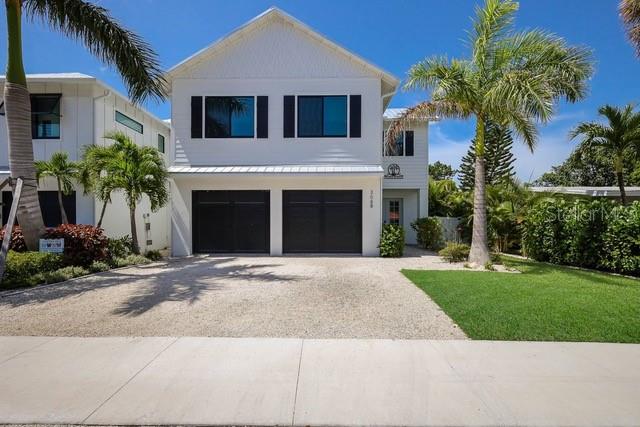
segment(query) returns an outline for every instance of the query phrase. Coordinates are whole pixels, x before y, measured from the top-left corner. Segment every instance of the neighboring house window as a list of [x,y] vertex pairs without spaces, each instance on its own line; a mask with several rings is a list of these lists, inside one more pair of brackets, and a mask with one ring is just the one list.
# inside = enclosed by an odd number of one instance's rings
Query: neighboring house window
[[383,138],[383,145],[384,149],[383,151],[385,156],[408,156],[406,157],[414,156],[414,131],[403,131],[396,137],[395,148],[388,147],[386,144],[386,132],[384,133]]
[[165,138],[163,135],[159,134],[158,135],[158,151],[162,153],[166,152],[165,151]]
[[231,97],[207,96],[205,99],[205,138],[254,138],[254,97]]
[[60,139],[60,104],[61,94],[31,94],[32,139]]
[[347,96],[298,96],[298,103],[297,107],[298,115],[298,137],[347,137]]
[[116,122],[117,122],[143,135],[143,125],[137,121],[116,110],[115,117]]

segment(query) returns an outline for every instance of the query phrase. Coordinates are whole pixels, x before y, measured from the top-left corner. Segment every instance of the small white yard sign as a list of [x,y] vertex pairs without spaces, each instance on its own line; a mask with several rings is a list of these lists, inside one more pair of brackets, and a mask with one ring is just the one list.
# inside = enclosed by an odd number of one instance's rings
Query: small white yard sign
[[58,253],[62,253],[64,250],[64,238],[58,239],[39,239],[39,251],[41,252]]

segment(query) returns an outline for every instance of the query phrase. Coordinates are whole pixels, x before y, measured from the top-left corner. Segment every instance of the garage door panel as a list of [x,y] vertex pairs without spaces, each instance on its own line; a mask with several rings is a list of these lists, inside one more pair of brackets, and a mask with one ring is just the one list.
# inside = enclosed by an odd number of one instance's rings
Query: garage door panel
[[268,214],[264,205],[250,204],[235,204],[234,214],[238,217],[236,221],[239,226],[232,227],[235,233],[235,251],[240,252],[260,252],[265,250],[268,246],[268,224],[265,224],[265,219]]
[[193,232],[194,252],[208,253],[233,252],[268,252],[269,246],[269,191],[193,191]]
[[362,192],[357,190],[291,190],[283,193],[283,252],[330,253],[362,253]]
[[298,205],[285,207],[284,216],[285,220],[284,233],[285,238],[283,252],[314,252],[320,244],[322,222],[320,212],[317,205],[309,205],[303,206]]
[[325,229],[330,231],[325,234],[325,248],[331,248],[331,252],[341,252],[352,253],[361,252],[361,207],[335,205],[325,209]]

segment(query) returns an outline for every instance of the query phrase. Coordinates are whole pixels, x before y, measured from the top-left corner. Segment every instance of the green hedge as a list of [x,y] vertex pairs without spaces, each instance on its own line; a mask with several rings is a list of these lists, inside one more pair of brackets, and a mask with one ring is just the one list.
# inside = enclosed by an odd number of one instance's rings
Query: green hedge
[[405,236],[404,229],[398,225],[384,224],[382,229],[382,233],[379,246],[380,250],[380,257],[402,257],[405,243]]
[[601,199],[567,201],[563,199],[548,198],[541,200],[529,209],[523,227],[523,247],[525,255],[536,260],[635,275],[640,274],[640,201],[627,206],[616,205],[613,201]]
[[51,253],[29,252],[21,252],[9,251],[7,256],[5,274],[2,281],[2,287],[33,286],[45,281],[42,275],[57,270],[63,266],[63,259],[60,255]]
[[411,224],[412,229],[416,231],[417,242],[419,246],[425,249],[438,250],[444,246],[442,226],[439,220],[434,217],[427,217],[425,218],[419,218]]

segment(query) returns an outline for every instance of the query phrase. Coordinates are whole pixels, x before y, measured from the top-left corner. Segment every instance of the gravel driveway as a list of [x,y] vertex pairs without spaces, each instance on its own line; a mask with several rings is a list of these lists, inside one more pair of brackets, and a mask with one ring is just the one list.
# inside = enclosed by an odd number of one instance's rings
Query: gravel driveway
[[345,338],[462,339],[466,336],[439,307],[398,272],[402,268],[451,268],[436,257],[412,249],[407,257],[399,259],[352,257],[289,257],[201,256],[102,273],[62,284],[32,289],[15,295],[0,294],[0,335],[111,336],[209,336],[258,337]]

